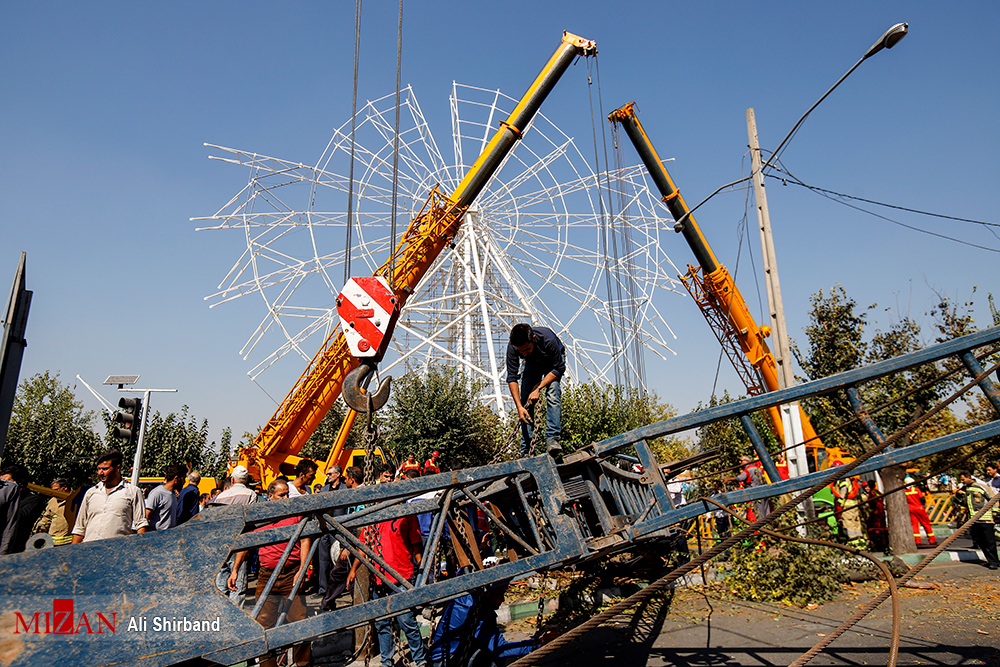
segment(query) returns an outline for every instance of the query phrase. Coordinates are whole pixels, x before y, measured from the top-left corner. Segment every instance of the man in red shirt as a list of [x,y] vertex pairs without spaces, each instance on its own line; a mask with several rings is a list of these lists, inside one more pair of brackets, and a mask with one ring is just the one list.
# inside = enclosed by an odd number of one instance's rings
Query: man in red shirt
[[[273,627],[280,611],[281,601],[291,593],[295,579],[300,571],[309,565],[303,558],[310,552],[311,538],[303,538],[298,541],[281,570],[257,618],[258,622],[265,628]],[[278,563],[288,543],[281,543],[258,548],[260,564],[256,587],[255,599],[258,600]],[[293,599],[287,615],[287,621],[291,622],[306,619],[307,609],[301,591]],[[311,644],[307,642],[294,647],[294,659],[297,667],[306,667],[311,662]],[[273,501],[288,498],[288,484],[281,479],[273,481],[268,488],[268,500]],[[228,589],[235,590],[238,569],[247,556],[247,552],[240,552],[236,556],[228,582]],[[300,517],[289,517],[255,530],[298,524]],[[268,655],[259,662],[260,667],[276,667],[276,661],[274,655]]]
[[[371,545],[376,553],[380,554],[386,563],[403,578],[413,584],[417,569],[420,565],[423,545],[417,518],[412,515],[378,524],[378,544]],[[414,613],[410,610],[398,615],[395,619],[406,637],[413,662],[417,665],[424,665],[426,658],[425,649]],[[382,667],[391,667],[393,663],[394,645],[391,619],[374,622],[378,637]],[[381,577],[393,583],[398,583],[393,575],[378,568],[374,585],[370,588],[372,599],[385,596],[390,592]],[[356,560],[348,576],[347,587],[351,586],[361,561]]]

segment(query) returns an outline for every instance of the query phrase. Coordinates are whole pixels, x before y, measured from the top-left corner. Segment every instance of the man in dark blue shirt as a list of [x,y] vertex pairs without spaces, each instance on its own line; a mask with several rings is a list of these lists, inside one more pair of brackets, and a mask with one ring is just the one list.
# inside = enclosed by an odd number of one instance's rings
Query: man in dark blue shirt
[[[559,442],[561,431],[561,380],[566,370],[565,347],[553,331],[545,327],[533,327],[526,323],[519,323],[512,328],[506,354],[507,380],[521,424],[522,437],[521,456],[532,455],[532,429],[535,405],[540,398],[542,389],[546,390],[546,423],[545,438],[547,451],[554,457],[561,453]],[[523,371],[519,364],[524,361]]]
[[489,586],[486,591],[467,594],[448,603],[442,612],[441,618],[435,629],[428,663],[429,667],[457,667],[484,666],[497,667],[529,653],[542,643],[535,640],[508,642],[498,628],[496,610],[503,603],[507,582]]

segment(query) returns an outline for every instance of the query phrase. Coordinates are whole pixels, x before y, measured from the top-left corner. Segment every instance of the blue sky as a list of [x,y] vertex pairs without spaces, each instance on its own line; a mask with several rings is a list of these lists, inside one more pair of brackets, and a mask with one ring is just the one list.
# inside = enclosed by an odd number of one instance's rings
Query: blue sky
[[[179,389],[176,395],[156,396],[154,408],[166,412],[187,404],[196,416],[209,418],[214,438],[228,424],[237,435],[265,423],[276,405],[249,379],[239,351],[262,315],[260,304],[248,299],[209,310],[203,297],[214,292],[240,249],[233,238],[196,231],[191,217],[211,215],[246,183],[245,171],[209,160],[204,141],[309,163],[316,160],[334,128],[350,118],[354,23],[353,2],[6,3],[0,13],[0,155],[0,280],[12,279],[20,251],[27,251],[28,286],[34,293],[21,378],[50,369],[73,385],[77,372],[94,386],[112,373],[140,373],[142,386]],[[782,156],[786,167],[809,184],[887,203],[996,223],[1000,42],[988,30],[1000,25],[996,2],[957,3],[613,3],[577,1],[541,3],[409,2],[404,7],[403,83],[412,85],[439,143],[449,142],[448,94],[452,80],[520,95],[551,54],[565,29],[599,43],[600,102],[606,111],[636,99],[643,123],[687,200],[693,205],[720,185],[748,174],[745,109],[755,108],[761,144],[773,149],[802,113],[893,23],[907,21],[911,32],[898,46],[867,61],[812,114]],[[794,186],[769,183],[769,200],[789,331],[801,343],[811,294],[839,283],[883,327],[905,314],[925,324],[936,293],[974,302],[978,323],[988,325],[987,292],[1000,296],[996,270],[1000,238],[979,226],[881,210],[897,221],[994,249],[967,247],[862,214]],[[655,367],[657,393],[684,413],[710,397],[719,353],[717,344],[694,305],[678,296],[668,317],[678,337],[677,356]],[[744,192],[719,195],[696,214],[719,259],[730,267],[756,315],[760,266],[757,221],[751,219],[739,254]],[[359,96],[362,101],[390,93],[395,81],[396,3],[364,5]],[[542,112],[592,151],[585,67],[570,68]],[[261,381],[275,399],[282,397],[304,366],[289,356]],[[678,235],[667,250],[678,267],[694,260]],[[741,391],[735,375],[724,366],[717,388]],[[77,395],[92,410],[98,403],[79,385]]]

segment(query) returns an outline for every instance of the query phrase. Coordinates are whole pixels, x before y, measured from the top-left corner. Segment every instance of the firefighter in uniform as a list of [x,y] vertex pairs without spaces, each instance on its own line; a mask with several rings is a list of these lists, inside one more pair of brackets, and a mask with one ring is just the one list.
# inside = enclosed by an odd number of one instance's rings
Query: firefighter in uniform
[[916,546],[921,546],[920,526],[923,526],[925,532],[930,546],[936,546],[937,542],[931,526],[930,520],[925,508],[923,499],[925,494],[915,485],[913,485],[914,479],[908,476],[903,480],[909,485],[904,492],[907,502]]
[[[831,490],[834,497],[840,520],[840,524],[843,528],[843,535],[847,544],[856,548],[866,549],[868,545],[866,540],[859,507],[861,492],[860,485],[856,477],[843,478],[831,484]],[[832,465],[837,466],[842,465],[842,461],[837,461]]]
[[[968,512],[969,518],[982,509],[985,504],[991,499],[992,495],[988,489],[974,479],[971,472],[966,470],[960,473],[961,486],[955,495],[954,502]],[[1000,559],[997,552],[996,537],[994,531],[992,513],[986,513],[971,526],[969,532],[975,546],[982,550],[989,569],[994,570],[1000,568]]]

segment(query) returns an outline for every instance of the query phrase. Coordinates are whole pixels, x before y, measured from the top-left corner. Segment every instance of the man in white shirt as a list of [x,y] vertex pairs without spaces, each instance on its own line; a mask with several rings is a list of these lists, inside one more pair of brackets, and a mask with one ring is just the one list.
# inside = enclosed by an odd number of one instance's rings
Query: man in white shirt
[[81,504],[73,531],[72,544],[146,532],[148,527],[142,490],[126,482],[121,476],[122,454],[116,450],[107,450],[97,458],[98,484],[87,491]]
[[[231,474],[231,486],[217,495],[209,506],[246,505],[257,502],[257,494],[246,486],[249,479],[248,469],[242,465],[236,465]],[[238,608],[242,608],[247,589],[247,562],[243,561],[239,566],[234,590],[229,590],[228,581],[236,555],[231,554],[218,574],[216,580],[216,586],[222,592],[228,594],[229,598]]]
[[985,466],[988,488],[994,495],[1000,491],[1000,463],[996,462],[991,462]]
[[296,477],[288,483],[289,489],[288,498],[311,494],[312,483],[315,479],[318,470],[318,466],[314,461],[307,459],[301,459],[298,463],[295,468]]

